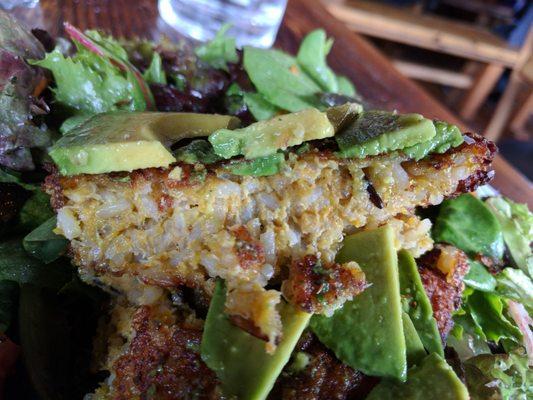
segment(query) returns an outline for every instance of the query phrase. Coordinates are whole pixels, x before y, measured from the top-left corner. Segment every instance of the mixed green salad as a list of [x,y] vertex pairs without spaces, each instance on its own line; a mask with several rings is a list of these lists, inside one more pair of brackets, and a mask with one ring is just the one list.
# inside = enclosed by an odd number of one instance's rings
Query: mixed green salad
[[[73,399],[93,391],[101,376],[91,371],[91,353],[98,344],[92,341],[111,294],[82,282],[67,256],[68,240],[56,233],[57,218],[41,185],[55,160],[63,175],[116,172],[133,168],[127,159],[124,166],[110,169],[103,158],[95,165],[86,166],[74,152],[70,133],[91,128],[91,117],[117,130],[106,118],[131,119],[129,112],[178,112],[216,114],[239,117],[245,127],[236,130],[230,117],[215,121],[207,117],[194,129],[203,130],[207,124],[216,124],[218,130],[207,139],[195,139],[171,148],[170,162],[213,164],[238,156],[226,166],[234,175],[261,177],[279,173],[285,161],[283,150],[292,145],[305,153],[308,141],[331,137],[343,120],[349,102],[349,112],[361,115],[335,139],[339,158],[359,158],[397,151],[415,160],[459,146],[465,140],[457,127],[417,115],[375,111],[366,105],[347,78],[334,73],[325,61],[333,43],[321,29],[306,35],[295,57],[276,49],[236,48],[234,39],[226,35],[225,26],[212,41],[193,49],[184,43],[120,41],[96,31],[82,32],[67,23],[64,28],[69,40],[52,38],[42,31],[30,33],[0,12],[0,333],[0,379],[9,398]],[[205,363],[215,372],[229,393],[245,393],[250,398],[265,398],[269,391],[268,381],[275,379],[286,362],[296,371],[309,363],[305,352],[290,354],[306,327],[345,364],[369,376],[381,378],[366,398],[533,399],[533,252],[533,214],[524,206],[483,187],[473,194],[464,194],[416,212],[433,223],[431,236],[435,243],[451,244],[467,254],[469,267],[461,300],[453,316],[453,330],[443,343],[416,261],[407,251],[395,252],[391,230],[385,227],[346,236],[336,262],[357,261],[372,285],[332,315],[294,316],[282,309],[285,339],[272,359],[261,346],[247,342],[247,335],[222,317],[226,293],[223,281],[218,281],[208,310],[200,352]],[[257,132],[265,136],[290,124],[298,113],[307,113],[305,119],[321,135],[269,146],[269,142],[253,143]],[[246,348],[247,355],[236,358],[232,348]]]

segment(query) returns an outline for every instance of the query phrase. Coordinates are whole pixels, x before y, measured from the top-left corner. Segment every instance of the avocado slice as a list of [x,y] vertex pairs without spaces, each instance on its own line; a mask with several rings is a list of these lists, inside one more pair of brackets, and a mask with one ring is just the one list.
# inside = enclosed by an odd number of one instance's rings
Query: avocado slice
[[432,153],[437,153],[441,154],[447,151],[451,147],[456,147],[465,141],[464,140],[463,135],[457,126],[441,121],[435,121],[434,123],[436,134],[433,138],[427,141],[402,149],[402,152],[417,161]]
[[398,399],[407,400],[425,400],[429,399],[450,400],[469,400],[468,390],[445,360],[435,353],[428,356],[417,366],[409,370],[407,381],[404,383],[392,380],[382,380],[368,395],[367,400],[394,400]]
[[290,358],[292,352],[309,321],[311,315],[297,310],[287,302],[282,302],[280,311],[283,327],[283,336],[273,355],[265,353],[265,342],[251,335],[230,323],[228,318],[224,311],[226,295],[226,289],[222,280],[217,282],[206,320],[201,345],[201,356],[204,361],[216,374],[222,384],[223,391],[229,396],[235,396],[239,399],[248,400],[256,400],[265,399],[272,388],[278,376]]
[[406,148],[432,139],[436,134],[435,126],[432,121],[419,114],[400,114],[384,111],[371,110],[362,113],[350,124],[346,128],[336,135],[336,140],[340,150],[339,155],[346,158],[361,158]]
[[230,172],[236,175],[267,176],[275,174],[279,172],[285,163],[285,155],[282,153],[276,153],[271,155],[250,160],[238,160],[231,162],[226,167]]
[[403,327],[398,272],[397,255],[394,244],[394,233],[388,225],[374,230],[364,231],[345,237],[343,246],[337,255],[337,262],[357,261],[371,286],[352,300],[346,303],[330,317],[315,315],[311,321],[311,327],[322,343],[332,350],[342,362],[368,375],[395,378],[405,380],[407,367],[406,358],[406,348]]
[[71,130],[53,145],[49,153],[63,175],[108,173],[118,171],[130,171],[141,168],[166,167],[176,160],[168,149],[170,145],[182,139],[207,135],[220,128],[238,126],[240,120],[229,116],[188,113],[113,112],[98,114]]
[[234,130],[226,129],[221,129],[211,134],[208,139],[213,146],[216,154],[226,159],[243,154],[246,159],[250,159],[267,156],[292,146],[298,145],[306,141],[334,136],[334,129],[326,114],[321,112],[314,108],[310,108],[299,112],[277,116],[268,120],[256,122],[244,128]]
[[405,339],[406,348],[407,362],[409,366],[415,365],[424,359],[427,354],[425,350],[421,340],[411,319],[407,313],[403,311],[402,315],[402,319]]
[[414,258],[406,250],[401,250],[398,254],[398,263],[402,306],[404,311],[408,314],[422,342],[429,353],[435,352],[444,358],[443,348],[436,321],[433,316],[433,312],[431,304],[423,286],[419,272]]

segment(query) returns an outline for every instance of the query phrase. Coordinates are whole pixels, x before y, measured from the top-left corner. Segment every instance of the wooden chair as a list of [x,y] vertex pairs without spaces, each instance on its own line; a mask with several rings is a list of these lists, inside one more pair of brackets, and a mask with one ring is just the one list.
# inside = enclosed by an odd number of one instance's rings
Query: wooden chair
[[[485,131],[485,135],[490,139],[496,141],[500,138],[513,111],[521,86],[527,85],[527,94],[526,99],[522,104],[518,105],[518,109],[509,124],[510,130],[523,136],[532,137],[531,133],[525,132],[525,126],[529,117],[533,114],[533,57],[530,57],[524,64],[522,68],[516,69],[512,72],[507,86]],[[528,39],[533,41],[533,30],[531,30]]]
[[524,50],[510,47],[504,40],[485,29],[441,17],[419,14],[411,10],[388,5],[375,1],[353,0],[324,0],[331,13],[353,30],[366,35],[460,57],[473,61],[483,63],[482,69],[473,77],[464,71],[449,71],[423,65],[396,61],[396,66],[407,76],[422,80],[427,80],[467,90],[459,106],[459,114],[465,119],[472,118],[489,95],[506,68],[513,70],[521,67]]

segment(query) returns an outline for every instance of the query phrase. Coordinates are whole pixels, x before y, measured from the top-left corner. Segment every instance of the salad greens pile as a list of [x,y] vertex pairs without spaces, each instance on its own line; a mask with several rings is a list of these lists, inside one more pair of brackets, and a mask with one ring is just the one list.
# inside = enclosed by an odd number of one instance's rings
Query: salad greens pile
[[497,393],[504,399],[530,398],[533,394],[531,366],[533,362],[532,308],[533,284],[531,270],[532,214],[525,205],[518,204],[504,197],[490,197],[483,200],[466,193],[453,200],[445,200],[441,206],[433,228],[433,236],[436,241],[449,243],[464,251],[470,258],[470,270],[463,282],[468,286],[463,293],[462,306],[454,316],[455,325],[448,345],[454,347],[466,363],[467,383],[474,398],[487,398],[484,393]]

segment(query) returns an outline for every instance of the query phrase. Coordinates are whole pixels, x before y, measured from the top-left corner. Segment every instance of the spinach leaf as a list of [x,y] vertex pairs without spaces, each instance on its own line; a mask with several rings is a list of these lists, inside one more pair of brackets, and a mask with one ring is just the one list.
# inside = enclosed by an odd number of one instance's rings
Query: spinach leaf
[[503,400],[526,399],[533,398],[533,369],[529,368],[527,357],[521,356],[517,354],[484,354],[468,359],[465,363],[465,368],[466,382],[472,400],[495,399],[500,398]]
[[20,221],[22,228],[26,231],[30,231],[36,228],[55,215],[50,205],[50,196],[39,189],[33,193],[32,197],[27,200],[21,210],[20,215]]
[[19,173],[15,171],[8,171],[0,168],[0,183],[14,183],[29,191],[40,191],[39,186],[35,184],[29,184],[22,181]]
[[494,290],[496,286],[496,280],[488,271],[484,265],[477,261],[469,260],[470,267],[468,272],[464,278],[464,283],[471,287],[481,291],[490,292]]
[[146,71],[144,72],[143,76],[146,82],[150,84],[161,84],[166,85],[167,83],[165,72],[162,66],[162,60],[160,54],[154,50],[150,65]]
[[280,109],[267,101],[262,95],[258,93],[248,92],[244,92],[243,95],[244,101],[248,109],[255,119],[259,121],[269,119],[273,117],[280,112]]
[[227,63],[234,63],[238,61],[238,56],[236,50],[236,43],[235,38],[226,36],[227,31],[231,28],[231,24],[224,24],[221,28],[213,40],[196,48],[195,52],[199,59],[206,63],[211,67],[228,71]]
[[23,245],[26,251],[30,254],[47,264],[59,258],[64,252],[68,244],[68,240],[61,236],[54,233],[53,230],[57,224],[56,216],[53,216],[26,236],[23,241]]
[[360,95],[357,92],[353,84],[347,77],[341,76],[337,76],[338,92],[338,94],[344,95],[349,97],[354,98],[359,102],[361,99]]
[[36,258],[28,254],[23,247],[20,239],[15,239],[0,243],[0,282],[5,280],[16,282],[20,284],[29,283],[44,287],[59,288],[71,279],[72,271],[71,267],[60,261],[47,265]]
[[503,234],[499,223],[485,204],[475,197],[469,194],[464,194],[454,199],[445,200],[440,207],[439,214],[435,222],[432,233],[434,241],[449,243],[466,252],[468,255],[473,256],[480,254],[486,255],[498,260],[502,258],[504,249]]
[[260,49],[246,46],[244,49],[243,64],[245,69],[258,92],[270,103],[282,109],[294,112],[302,110],[310,107],[317,107],[319,106],[316,94],[322,91],[320,88],[299,66],[294,58],[278,50],[270,49]]
[[93,391],[96,386],[98,378],[91,374],[90,367],[93,339],[96,332],[97,320],[101,313],[102,303],[87,297],[81,292],[57,293],[56,291],[25,284],[21,286],[18,314],[20,341],[24,351],[22,356],[32,386],[38,394],[38,399],[49,400],[66,400],[83,398],[84,394]]
[[333,39],[327,39],[325,31],[321,28],[308,34],[301,43],[297,56],[298,63],[307,74],[326,92],[338,93],[338,83],[336,75],[327,64],[326,58],[333,44]]

